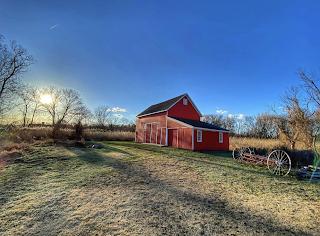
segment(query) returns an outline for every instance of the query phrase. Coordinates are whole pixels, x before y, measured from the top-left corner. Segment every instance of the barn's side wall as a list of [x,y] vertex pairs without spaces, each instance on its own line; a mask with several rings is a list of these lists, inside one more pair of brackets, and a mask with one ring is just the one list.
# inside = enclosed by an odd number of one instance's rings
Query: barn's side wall
[[180,123],[172,120],[170,119],[172,118],[168,118],[167,121],[167,127],[170,128],[185,127],[187,126],[185,125]]
[[155,143],[165,145],[166,129],[166,112],[162,112],[144,117],[137,117],[136,120],[136,142],[140,142],[141,143],[145,142],[150,143]]
[[178,122],[169,119],[167,120],[168,132],[168,146],[185,149],[192,150],[192,127],[189,127]]
[[224,134],[223,132],[223,143],[219,143],[219,132],[202,130],[202,142],[197,142],[197,129],[194,129],[194,151],[202,151],[225,150],[229,150],[229,133],[225,132]]
[[187,119],[196,120],[200,121],[200,116],[189,100],[188,98],[188,102],[187,105],[183,105],[183,99],[185,98],[187,99],[186,95],[185,97],[181,99],[181,100],[168,110],[168,116],[171,117],[183,118]]

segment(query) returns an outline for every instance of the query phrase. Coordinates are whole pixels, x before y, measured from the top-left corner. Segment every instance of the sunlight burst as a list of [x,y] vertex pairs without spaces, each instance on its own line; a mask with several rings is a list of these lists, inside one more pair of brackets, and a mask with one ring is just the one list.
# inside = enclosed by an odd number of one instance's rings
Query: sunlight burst
[[42,95],[41,98],[41,103],[48,104],[52,103],[52,100],[51,95]]

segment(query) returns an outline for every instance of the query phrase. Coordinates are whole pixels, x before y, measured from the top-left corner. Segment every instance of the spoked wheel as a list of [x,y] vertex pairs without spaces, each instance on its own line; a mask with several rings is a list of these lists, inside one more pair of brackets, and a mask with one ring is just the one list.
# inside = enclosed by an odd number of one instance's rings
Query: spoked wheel
[[237,148],[237,146],[233,151],[233,157],[235,160],[242,161],[243,159],[243,154],[247,154],[251,155],[252,154],[252,150],[251,152],[250,148],[246,147]]
[[268,157],[267,162],[268,169],[274,174],[279,175],[286,175],[290,172],[291,168],[291,160],[289,156],[285,151],[281,150],[273,150]]

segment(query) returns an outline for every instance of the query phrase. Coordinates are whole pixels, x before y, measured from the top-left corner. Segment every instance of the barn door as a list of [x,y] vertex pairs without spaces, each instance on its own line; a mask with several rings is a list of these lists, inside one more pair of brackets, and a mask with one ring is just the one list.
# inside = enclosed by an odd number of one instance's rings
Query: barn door
[[178,147],[177,136],[178,130],[176,129],[169,129],[168,132],[168,146],[174,147]]
[[150,143],[151,141],[151,130],[152,126],[151,125],[153,124],[146,124],[146,137],[145,141],[146,143]]
[[156,144],[157,142],[157,135],[158,125],[157,123],[153,123],[152,125],[151,136],[151,143],[152,143]]

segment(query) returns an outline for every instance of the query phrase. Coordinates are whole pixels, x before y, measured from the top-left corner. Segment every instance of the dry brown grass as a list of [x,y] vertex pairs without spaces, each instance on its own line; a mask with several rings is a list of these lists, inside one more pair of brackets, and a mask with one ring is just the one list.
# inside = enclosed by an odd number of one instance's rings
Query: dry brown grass
[[278,139],[262,139],[248,138],[244,138],[230,137],[230,150],[232,150],[236,147],[252,147],[264,149],[264,148],[269,149],[277,149],[286,145]]
[[99,141],[134,141],[135,139],[135,133],[133,132],[114,132],[110,131],[92,130],[85,130],[84,137],[86,140]]
[[[5,133],[6,137],[6,140],[16,143],[27,142],[31,143],[35,140],[46,140],[52,138],[52,127],[35,127],[33,128],[19,128],[11,130]],[[135,136],[133,132],[119,132],[105,131],[97,129],[84,129],[84,137],[86,140],[103,141],[134,141]],[[59,132],[59,137],[63,140],[70,140],[74,139],[75,135],[73,134],[76,132],[72,129],[61,129]]]
[[88,149],[67,148],[60,146],[47,146],[35,147],[35,151],[25,156],[18,162],[8,167],[0,178],[0,190],[2,194],[0,201],[0,234],[5,235],[318,235],[320,228],[320,197],[319,185],[299,181],[289,176],[285,177],[273,176],[263,168],[244,164],[234,161],[229,152],[218,152],[207,154],[169,148],[165,148],[126,142],[102,142],[103,149]]
[[[290,149],[290,145],[288,142],[284,142],[278,139],[262,139],[248,138],[244,138],[230,137],[230,150],[232,150],[236,147],[243,147],[241,146],[249,147],[253,147],[261,149],[266,149],[271,150],[285,148]],[[296,142],[295,147],[296,150],[305,150],[305,146],[304,143],[300,142]]]

